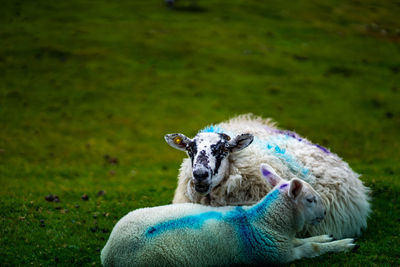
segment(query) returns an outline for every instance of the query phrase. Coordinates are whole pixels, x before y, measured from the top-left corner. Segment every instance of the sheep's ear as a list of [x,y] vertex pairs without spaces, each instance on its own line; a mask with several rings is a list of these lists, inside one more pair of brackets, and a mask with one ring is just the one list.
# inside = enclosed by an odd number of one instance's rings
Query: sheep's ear
[[289,189],[288,194],[290,198],[296,199],[300,194],[302,190],[303,186],[303,184],[301,180],[296,178],[294,178],[290,181],[289,185]]
[[175,133],[173,134],[166,134],[164,137],[167,143],[174,148],[178,149],[179,150],[186,151],[186,145],[190,143],[191,141],[191,139],[190,139],[184,135],[179,133]]
[[263,163],[265,164],[261,164],[260,169],[260,171],[262,175],[272,187],[274,187],[281,182],[282,178],[277,174],[276,173],[270,165]]
[[233,139],[228,142],[226,146],[228,147],[231,152],[236,152],[241,150],[245,148],[251,144],[254,138],[254,136],[250,134],[240,134]]

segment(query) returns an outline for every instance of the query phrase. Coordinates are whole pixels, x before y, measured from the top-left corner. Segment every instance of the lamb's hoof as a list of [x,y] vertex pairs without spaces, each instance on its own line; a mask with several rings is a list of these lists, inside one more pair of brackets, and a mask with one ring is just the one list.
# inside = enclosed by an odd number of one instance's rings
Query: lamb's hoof
[[360,246],[359,244],[356,244],[352,250],[352,252],[357,252]]
[[317,242],[323,243],[330,242],[334,241],[333,240],[332,235],[323,235],[322,237],[321,235],[321,240]]

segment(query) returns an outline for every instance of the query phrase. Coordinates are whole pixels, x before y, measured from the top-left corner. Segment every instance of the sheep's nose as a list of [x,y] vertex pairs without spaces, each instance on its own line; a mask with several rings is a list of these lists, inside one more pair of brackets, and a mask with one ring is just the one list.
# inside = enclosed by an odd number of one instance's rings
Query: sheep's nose
[[193,173],[194,178],[198,181],[200,182],[206,179],[209,175],[209,173],[207,171],[203,170],[194,170]]

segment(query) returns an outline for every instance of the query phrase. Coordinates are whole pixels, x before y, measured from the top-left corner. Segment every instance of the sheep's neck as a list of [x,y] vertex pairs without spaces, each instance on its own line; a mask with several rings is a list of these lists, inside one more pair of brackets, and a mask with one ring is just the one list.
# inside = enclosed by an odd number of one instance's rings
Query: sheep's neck
[[290,201],[285,193],[283,195],[279,189],[275,189],[275,190],[269,193],[263,200],[251,207],[248,211],[252,217],[257,217],[259,223],[265,226],[264,228],[272,231],[277,232],[285,233],[285,235],[295,235],[295,222],[294,213],[295,215],[294,207],[290,205]]

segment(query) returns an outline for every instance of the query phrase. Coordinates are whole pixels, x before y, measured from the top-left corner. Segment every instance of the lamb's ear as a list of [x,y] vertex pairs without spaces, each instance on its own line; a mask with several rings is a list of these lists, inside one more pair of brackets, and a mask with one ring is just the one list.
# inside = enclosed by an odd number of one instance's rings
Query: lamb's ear
[[272,187],[274,187],[281,182],[282,178],[277,174],[276,173],[270,165],[263,163],[262,165],[261,163],[260,170],[262,175]]
[[302,190],[303,186],[303,184],[301,180],[296,178],[293,178],[289,183],[289,189],[288,194],[290,198],[296,199],[300,194]]
[[184,135],[179,133],[176,133],[172,134],[166,134],[164,137],[167,143],[171,146],[179,150],[186,151],[186,145],[190,143],[191,141],[191,139],[190,139]]
[[251,144],[254,138],[254,136],[250,134],[240,134],[233,139],[228,142],[226,146],[228,147],[231,152],[236,152],[241,150],[245,148]]

